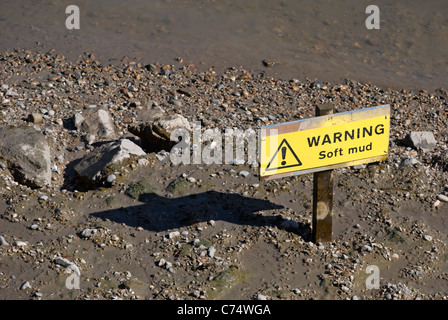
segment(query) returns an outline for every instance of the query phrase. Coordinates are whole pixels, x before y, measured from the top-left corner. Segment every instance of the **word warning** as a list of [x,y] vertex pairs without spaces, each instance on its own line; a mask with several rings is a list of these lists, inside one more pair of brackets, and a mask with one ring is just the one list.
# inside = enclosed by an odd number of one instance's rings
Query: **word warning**
[[263,179],[271,179],[294,175],[320,171],[359,164],[384,160],[388,155],[390,119],[390,109],[389,105],[369,108],[280,124],[262,127],[260,131],[260,145],[259,149],[260,175]]

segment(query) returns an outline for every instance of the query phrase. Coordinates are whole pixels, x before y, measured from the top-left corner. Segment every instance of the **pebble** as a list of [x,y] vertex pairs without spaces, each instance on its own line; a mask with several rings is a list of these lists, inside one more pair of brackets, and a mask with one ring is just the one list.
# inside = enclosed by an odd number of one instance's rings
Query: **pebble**
[[139,166],[141,166],[145,167],[149,165],[149,161],[147,159],[143,158],[139,159],[138,158],[138,162],[137,160]]
[[372,247],[368,245],[363,245],[361,249],[361,251],[368,251],[368,252],[372,251]]
[[393,253],[391,256],[391,259],[394,260],[398,260],[399,259],[399,255],[397,253]]
[[237,174],[244,177],[248,177],[250,173],[247,171],[241,171]]
[[107,179],[106,179],[108,183],[113,183],[116,179],[117,178],[116,175],[112,174],[108,175]]
[[180,232],[178,231],[172,231],[174,232],[170,232],[168,235],[168,238],[171,239],[175,238],[176,237],[180,236]]
[[28,116],[28,121],[31,122],[35,124],[39,124],[43,123],[43,118],[41,114],[37,113],[33,113]]
[[267,296],[260,294],[257,296],[257,300],[267,300]]
[[347,293],[348,292],[351,290],[346,286],[341,286],[341,290]]
[[442,202],[448,203],[448,196],[442,195],[444,194],[439,194],[438,196],[437,194],[437,199],[441,201]]
[[8,246],[9,244],[2,235],[1,237],[0,235],[0,245],[3,246]]
[[218,105],[219,107],[222,103],[221,100],[217,99],[212,99],[211,101],[212,103]]
[[17,240],[13,242],[13,246],[22,247],[28,246],[28,243],[24,241],[21,241]]
[[242,165],[246,162],[245,161],[244,159],[240,159],[236,158],[232,160],[231,163],[232,164],[236,166],[241,165]]
[[213,258],[215,256],[216,248],[214,246],[210,246],[208,250],[208,253],[211,258]]
[[32,288],[29,282],[27,281],[21,285],[20,290],[30,289]]
[[166,260],[163,258],[161,258],[158,262],[158,266],[161,267],[165,266],[166,264]]
[[96,234],[98,230],[96,229],[91,229],[87,228],[82,231],[81,236],[84,238],[90,238],[94,236],[96,235],[94,234]]
[[428,235],[424,235],[423,238],[427,241],[432,241],[433,237],[432,239],[432,236]]

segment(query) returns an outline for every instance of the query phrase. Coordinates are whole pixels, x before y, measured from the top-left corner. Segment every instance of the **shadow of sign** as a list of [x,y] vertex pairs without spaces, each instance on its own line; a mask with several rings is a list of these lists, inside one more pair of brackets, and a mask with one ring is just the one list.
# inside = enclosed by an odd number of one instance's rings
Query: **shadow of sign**
[[[288,224],[283,223],[287,221],[280,214],[270,215],[265,211],[285,208],[266,200],[250,198],[236,194],[213,191],[172,198],[163,197],[153,193],[142,194],[139,199],[143,204],[130,207],[125,207],[94,213],[90,216],[102,219],[107,219],[114,222],[134,227],[141,227],[151,231],[160,232],[192,225],[199,222],[207,222],[211,220],[221,220],[240,225],[263,226],[276,226],[281,228],[288,229]],[[311,234],[310,226],[298,223],[292,231],[297,233],[308,241]]]

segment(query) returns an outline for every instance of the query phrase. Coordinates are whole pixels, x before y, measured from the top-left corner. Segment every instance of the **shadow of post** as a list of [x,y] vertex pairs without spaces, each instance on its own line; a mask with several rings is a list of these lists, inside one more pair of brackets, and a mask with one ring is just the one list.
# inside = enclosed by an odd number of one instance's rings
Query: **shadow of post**
[[[102,219],[107,219],[114,222],[134,227],[141,227],[151,231],[160,232],[192,225],[199,222],[216,221],[220,220],[241,225],[261,226],[265,225],[283,228],[286,220],[280,214],[274,215],[263,215],[262,211],[285,208],[266,200],[249,198],[236,194],[223,193],[215,191],[206,191],[208,192],[173,198],[166,198],[153,193],[141,195],[139,199],[143,204],[131,207],[125,207],[94,213],[90,216]],[[298,234],[307,241],[310,241],[311,231],[310,226],[299,223],[289,230]]]

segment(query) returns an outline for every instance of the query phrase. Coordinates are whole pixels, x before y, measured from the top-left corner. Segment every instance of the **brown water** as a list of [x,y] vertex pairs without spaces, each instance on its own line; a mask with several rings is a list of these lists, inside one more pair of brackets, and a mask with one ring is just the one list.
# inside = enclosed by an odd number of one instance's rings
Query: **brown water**
[[[92,53],[103,63],[118,63],[124,56],[146,63],[167,63],[181,66],[192,63],[203,69],[214,67],[217,72],[229,67],[241,66],[253,72],[265,72],[269,75],[286,79],[296,78],[302,81],[306,78],[333,82],[340,82],[347,78],[376,84],[382,87],[433,90],[437,88],[448,89],[448,2],[444,0],[357,1],[353,0],[285,0],[281,1],[243,0],[231,1],[227,0],[94,0],[45,1],[41,0],[2,0],[0,6],[0,50],[19,48],[36,48],[37,41],[46,49],[54,48],[68,57],[75,57],[84,52]],[[80,30],[69,30],[64,26],[67,15],[64,8],[75,3],[80,9]],[[368,14],[364,13],[369,4],[377,4],[380,10],[380,30],[368,30],[364,24]],[[263,58],[278,62],[275,66],[267,68],[262,63]],[[183,58],[182,64],[176,61],[177,56]]]

